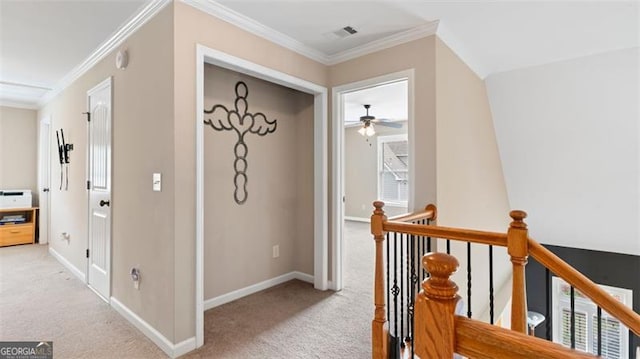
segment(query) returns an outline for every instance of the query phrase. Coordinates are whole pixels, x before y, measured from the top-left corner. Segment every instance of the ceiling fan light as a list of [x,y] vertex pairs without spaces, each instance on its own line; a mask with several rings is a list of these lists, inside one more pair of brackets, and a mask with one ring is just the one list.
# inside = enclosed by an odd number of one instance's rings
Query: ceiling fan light
[[358,131],[359,134],[363,136],[365,136],[366,132],[366,127],[362,126],[364,127],[361,127]]
[[370,137],[374,135],[375,135],[375,131],[372,124],[371,125],[366,127],[365,130],[365,134]]

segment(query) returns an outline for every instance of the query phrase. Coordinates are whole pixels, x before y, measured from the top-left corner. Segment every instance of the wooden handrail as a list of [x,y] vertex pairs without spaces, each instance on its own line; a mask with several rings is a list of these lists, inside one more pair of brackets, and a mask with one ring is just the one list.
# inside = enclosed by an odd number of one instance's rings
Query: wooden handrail
[[616,318],[637,335],[640,336],[640,315],[629,308],[620,303],[585,276],[533,239],[529,239],[529,253],[538,262],[564,280],[583,294],[588,297],[605,311]]
[[437,210],[436,206],[432,204],[428,204],[423,210],[405,214],[403,214],[389,218],[388,221],[407,222],[411,222],[411,221],[424,219],[435,220],[437,217]]
[[534,359],[543,358],[556,359],[579,358],[597,358],[596,356],[567,348],[559,344],[496,326],[455,315],[454,323],[455,331],[455,352],[464,356],[476,359],[506,359],[517,358]]
[[464,229],[436,226],[431,225],[427,226],[394,221],[383,222],[383,230],[387,232],[393,232],[406,233],[421,236],[426,236],[438,238],[466,241],[474,243],[483,244],[506,247],[507,245],[507,234],[501,233],[480,231],[476,230]]

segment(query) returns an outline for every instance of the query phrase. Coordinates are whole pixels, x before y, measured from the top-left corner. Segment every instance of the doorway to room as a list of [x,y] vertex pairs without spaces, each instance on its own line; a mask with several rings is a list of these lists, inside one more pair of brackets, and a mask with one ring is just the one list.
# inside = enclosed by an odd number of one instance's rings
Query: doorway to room
[[357,287],[362,284],[370,286],[373,270],[373,246],[370,233],[369,221],[373,208],[371,203],[375,200],[385,201],[385,211],[389,217],[405,213],[412,209],[413,177],[413,147],[411,139],[413,104],[412,98],[413,86],[413,71],[409,70],[334,88],[334,152],[333,213],[333,245],[336,250],[333,264],[334,282],[333,289],[340,290],[346,287]]

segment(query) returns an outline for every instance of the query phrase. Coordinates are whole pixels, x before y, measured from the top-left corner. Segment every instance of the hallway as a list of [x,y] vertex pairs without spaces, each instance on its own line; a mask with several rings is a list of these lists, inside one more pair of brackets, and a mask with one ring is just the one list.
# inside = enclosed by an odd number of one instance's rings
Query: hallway
[[165,358],[166,356],[159,348],[129,323],[49,254],[46,245],[23,245],[0,248],[0,341],[53,341],[54,358]]
[[[183,358],[370,358],[370,322],[372,318],[373,254],[374,248],[367,223],[345,222],[345,288],[339,292],[314,290],[311,284],[298,281],[291,281],[205,312],[205,346]],[[53,341],[55,358],[166,358],[164,353],[53,258],[48,254],[46,245],[25,245],[0,248],[0,340],[7,341],[33,340]]]

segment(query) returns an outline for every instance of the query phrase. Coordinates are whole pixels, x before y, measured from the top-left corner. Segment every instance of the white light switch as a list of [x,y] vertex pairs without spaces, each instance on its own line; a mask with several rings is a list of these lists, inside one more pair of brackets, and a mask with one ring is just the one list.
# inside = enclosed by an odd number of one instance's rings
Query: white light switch
[[153,191],[161,191],[161,173],[153,173]]

